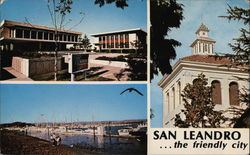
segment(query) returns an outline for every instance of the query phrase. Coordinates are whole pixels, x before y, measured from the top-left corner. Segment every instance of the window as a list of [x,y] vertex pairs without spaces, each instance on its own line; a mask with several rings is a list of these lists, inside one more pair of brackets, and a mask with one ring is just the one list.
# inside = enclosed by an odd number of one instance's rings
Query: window
[[107,48],[110,48],[110,36],[107,36]]
[[44,32],[44,39],[47,40],[48,40],[48,32]]
[[129,42],[129,35],[127,34],[125,34],[125,42]]
[[114,36],[113,35],[109,37],[112,39],[110,40],[111,44],[111,48],[114,48]]
[[173,109],[175,109],[175,88],[172,88],[172,97],[173,105]]
[[106,39],[104,35],[103,38],[103,48],[106,48]]
[[124,43],[122,41],[120,44],[120,48],[124,48]]
[[118,34],[116,34],[115,37],[115,48],[119,48],[120,45],[119,44]]
[[120,48],[124,48],[124,43],[122,42],[124,42],[123,38],[123,34],[120,34]]
[[54,40],[53,33],[49,33],[49,40]]
[[193,80],[193,85],[195,85],[199,83],[200,80],[201,82],[201,80],[197,78]]
[[67,41],[67,35],[63,35],[63,40],[66,41]]
[[231,82],[229,85],[229,95],[230,105],[239,105],[239,90],[238,83],[234,82]]
[[22,34],[22,30],[18,29],[16,29],[16,38],[22,38],[23,37]]
[[219,81],[215,80],[214,81],[213,80],[211,84],[212,88],[212,101],[216,104],[222,104],[221,99],[221,85]]
[[30,38],[30,31],[28,30],[24,30],[24,38]]
[[179,104],[181,104],[181,82],[179,80],[178,85],[178,94],[179,100]]
[[170,112],[170,106],[169,97],[169,93],[167,93],[167,98],[166,96],[167,104],[167,111]]
[[125,48],[129,48],[129,42],[125,42]]
[[37,37],[37,32],[35,31],[31,31],[31,39],[36,39]]
[[42,37],[43,33],[42,32],[38,32],[38,39],[44,39]]

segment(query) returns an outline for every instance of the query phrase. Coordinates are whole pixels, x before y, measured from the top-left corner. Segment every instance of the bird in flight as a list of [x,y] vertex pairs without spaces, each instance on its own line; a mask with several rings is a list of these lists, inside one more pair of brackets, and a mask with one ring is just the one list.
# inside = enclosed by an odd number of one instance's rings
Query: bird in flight
[[131,92],[134,91],[138,93],[139,95],[143,96],[143,94],[141,92],[134,88],[129,88],[120,93],[120,95],[127,91]]

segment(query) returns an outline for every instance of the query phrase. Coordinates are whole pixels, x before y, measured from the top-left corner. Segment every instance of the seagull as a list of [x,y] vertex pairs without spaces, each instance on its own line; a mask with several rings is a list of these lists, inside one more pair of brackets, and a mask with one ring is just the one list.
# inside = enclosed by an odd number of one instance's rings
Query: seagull
[[139,95],[143,96],[143,94],[141,92],[134,88],[129,88],[120,93],[120,95],[127,91],[131,92],[134,91],[138,93]]

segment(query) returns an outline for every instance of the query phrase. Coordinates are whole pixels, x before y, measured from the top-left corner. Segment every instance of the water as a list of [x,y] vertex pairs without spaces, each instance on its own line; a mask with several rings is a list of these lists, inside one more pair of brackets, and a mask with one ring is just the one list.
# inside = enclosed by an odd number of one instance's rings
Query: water
[[[103,154],[113,153],[122,154],[120,153],[131,154],[146,154],[147,150],[146,151],[147,145],[147,144],[146,140],[142,141],[136,138],[129,138],[111,137],[95,136],[95,139],[93,135],[59,135],[62,139],[62,144],[75,147],[87,149],[91,151],[95,151],[105,153]],[[41,132],[31,131],[33,132],[28,132],[28,135],[36,137],[50,141],[50,134],[49,136],[47,132]]]

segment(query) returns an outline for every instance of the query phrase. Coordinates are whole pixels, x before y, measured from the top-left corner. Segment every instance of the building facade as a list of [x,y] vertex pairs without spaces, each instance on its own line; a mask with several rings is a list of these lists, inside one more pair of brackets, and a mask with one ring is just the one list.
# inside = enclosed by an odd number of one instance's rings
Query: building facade
[[91,36],[95,37],[95,41],[94,45],[95,45],[97,51],[102,52],[127,52],[139,50],[145,50],[146,52],[146,41],[147,33],[143,30],[139,28],[137,29],[131,29],[119,31],[107,32],[103,33],[93,34]]
[[[170,74],[163,77],[158,84],[162,88],[163,102],[163,127],[174,127],[174,121],[175,115],[180,113],[182,108],[184,110],[184,103],[182,99],[181,94],[183,90],[188,83],[192,84],[198,76],[198,74],[203,73],[208,79],[208,85],[213,87],[212,99],[216,105],[214,110],[225,110],[232,106],[235,106],[239,108],[246,108],[246,105],[244,103],[240,103],[239,98],[239,93],[244,87],[248,89],[249,85],[248,82],[242,79],[246,79],[249,77],[248,73],[236,68],[229,68],[224,65],[233,65],[233,62],[228,59],[222,58],[222,59],[214,57],[214,45],[215,41],[207,37],[208,35],[208,29],[203,23],[196,32],[198,38],[191,44],[192,50],[192,55],[187,57],[181,58],[173,67],[173,72]],[[206,35],[206,39],[202,38],[202,35]],[[229,113],[225,116],[232,117]]]
[[[1,22],[0,29],[0,47],[2,51],[19,51],[23,52],[36,51],[51,51],[55,50],[55,43],[56,37],[55,32],[55,28],[32,24],[12,21],[8,20],[5,20]],[[81,43],[80,40],[82,33],[80,32],[71,31],[60,29],[57,30],[58,34],[58,40],[59,50],[66,50],[66,46],[67,44],[71,44],[76,45]]]

